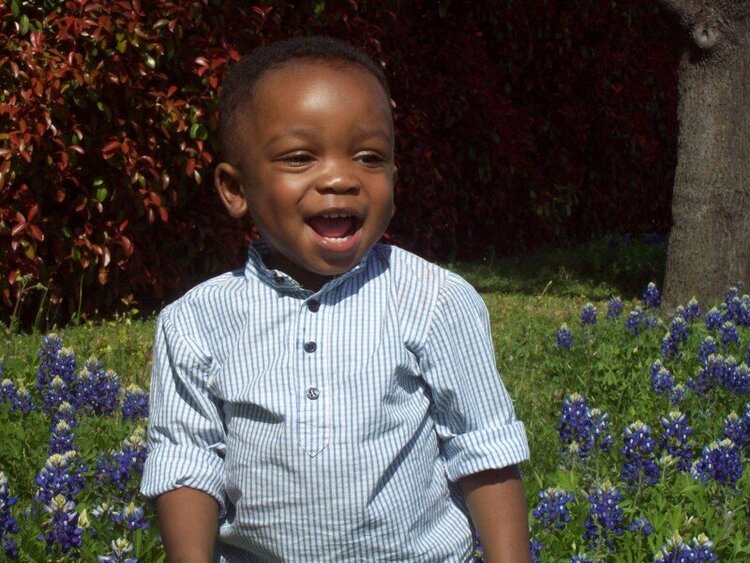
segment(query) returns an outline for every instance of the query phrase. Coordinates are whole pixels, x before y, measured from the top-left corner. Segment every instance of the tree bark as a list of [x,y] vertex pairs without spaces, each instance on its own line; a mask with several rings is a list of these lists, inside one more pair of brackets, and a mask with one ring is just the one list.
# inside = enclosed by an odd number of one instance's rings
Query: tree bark
[[675,13],[686,32],[688,43],[679,67],[678,154],[672,205],[672,225],[668,245],[663,307],[668,312],[695,296],[705,310],[721,301],[727,288],[737,282],[750,283],[750,0],[660,0]]

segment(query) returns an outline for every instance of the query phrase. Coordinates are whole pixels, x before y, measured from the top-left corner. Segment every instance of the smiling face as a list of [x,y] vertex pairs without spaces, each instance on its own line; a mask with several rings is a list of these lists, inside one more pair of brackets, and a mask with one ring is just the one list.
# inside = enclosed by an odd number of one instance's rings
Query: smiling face
[[239,217],[249,213],[271,252],[266,266],[284,271],[306,287],[317,290],[330,278],[354,267],[383,234],[393,214],[394,136],[389,101],[380,83],[367,71],[354,64],[299,61],[266,73],[259,79],[252,99],[237,118],[236,144],[231,155],[234,163],[224,162],[217,167],[215,181],[222,200],[232,216]]

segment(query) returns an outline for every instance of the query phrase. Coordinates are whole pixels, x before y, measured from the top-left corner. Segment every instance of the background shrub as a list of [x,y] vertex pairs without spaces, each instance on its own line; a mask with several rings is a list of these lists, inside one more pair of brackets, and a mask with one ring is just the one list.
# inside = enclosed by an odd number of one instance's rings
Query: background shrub
[[227,65],[255,46],[293,34],[324,33],[351,40],[383,64],[391,80],[395,106],[399,176],[396,214],[388,237],[431,258],[465,260],[584,238],[596,233],[665,231],[669,224],[669,200],[675,156],[676,43],[649,2],[533,1],[521,2],[367,1],[234,2],[217,0],[105,1],[8,0],[0,8],[0,319],[21,317],[26,324],[64,321],[75,315],[112,312],[136,302],[146,309],[159,306],[201,279],[241,264],[252,227],[228,222],[212,191],[212,164],[219,157],[211,141],[219,86]]

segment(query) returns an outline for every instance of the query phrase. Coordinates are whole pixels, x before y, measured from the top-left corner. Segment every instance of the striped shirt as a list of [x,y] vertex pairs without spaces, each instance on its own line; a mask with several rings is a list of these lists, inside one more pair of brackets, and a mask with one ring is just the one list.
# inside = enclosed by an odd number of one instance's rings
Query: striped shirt
[[396,247],[377,244],[355,268],[333,279],[317,292],[306,290],[285,274],[266,268],[254,247],[244,270],[221,275],[198,286],[162,311],[158,320],[151,391],[148,455],[141,488],[150,497],[184,486],[202,490],[217,499],[221,512],[217,550],[221,562],[271,561],[466,561],[472,556],[472,528],[456,482],[465,475],[518,463],[529,457],[525,433],[496,369],[486,306],[472,287],[458,276]]

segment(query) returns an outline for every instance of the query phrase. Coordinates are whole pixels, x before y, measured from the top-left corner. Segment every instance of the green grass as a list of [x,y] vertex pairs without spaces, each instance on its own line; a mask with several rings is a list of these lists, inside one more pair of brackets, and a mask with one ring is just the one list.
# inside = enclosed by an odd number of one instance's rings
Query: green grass
[[[531,461],[523,466],[529,506],[535,507],[537,491],[556,485],[576,492],[577,509],[570,530],[556,535],[537,530],[556,557],[548,560],[570,560],[573,542],[580,546],[589,487],[605,478],[618,482],[617,449],[622,445],[621,428],[640,418],[660,432],[659,418],[671,410],[667,399],[653,397],[648,378],[649,367],[659,355],[664,328],[655,329],[633,339],[621,322],[603,321],[607,299],[618,294],[625,303],[625,314],[638,304],[640,296],[649,280],[661,285],[665,257],[664,246],[633,243],[612,247],[605,241],[594,241],[574,248],[547,251],[533,255],[489,260],[481,264],[449,264],[478,288],[488,307],[499,369],[515,404],[517,416],[525,423],[531,448]],[[750,543],[750,536],[736,522],[746,522],[750,507],[740,498],[715,487],[699,487],[685,475],[671,475],[669,484],[639,491],[622,503],[629,519],[645,513],[659,530],[652,538],[618,542],[620,560],[640,561],[653,558],[673,529],[688,537],[703,531],[709,532],[720,553],[735,556]],[[66,345],[74,350],[80,361],[92,355],[117,372],[124,384],[148,385],[154,321],[122,317],[111,321],[66,327],[57,331]],[[611,414],[614,452],[572,469],[563,467],[556,427],[562,399],[574,391],[584,395],[590,407],[597,407]],[[721,392],[708,397],[691,396],[679,407],[687,413],[696,413],[696,446],[705,445],[721,433],[722,421],[732,408],[741,410],[743,402]],[[24,379],[32,387],[40,334],[7,335],[1,337],[7,377]],[[31,491],[31,473],[41,466],[47,437],[43,422],[37,421],[41,434],[28,427],[14,427],[13,432],[24,433],[28,447],[13,456],[24,463],[9,472],[20,479],[25,471],[23,492]],[[88,421],[80,428],[90,450],[104,448],[109,438],[113,448],[132,431],[132,426]],[[592,334],[584,331],[578,326],[579,309],[589,300],[598,307],[600,321]],[[556,348],[554,338],[556,329],[565,321],[575,332],[576,346],[567,353]],[[674,362],[675,374],[681,382],[696,371],[696,359],[687,357]],[[689,349],[696,349],[706,330],[697,326],[690,338]],[[748,492],[750,471],[746,471],[738,490]],[[0,471],[6,453],[0,445]],[[731,517],[721,515],[731,507]]]

